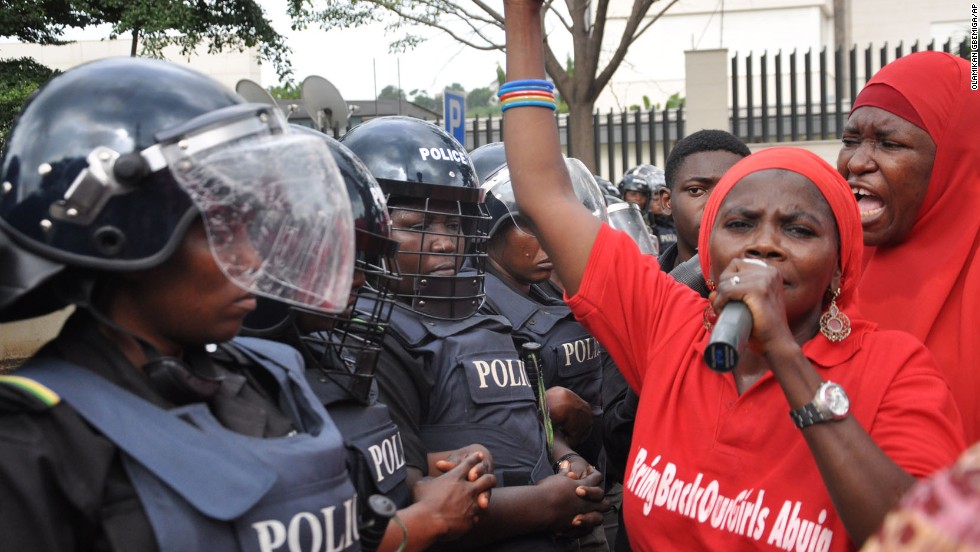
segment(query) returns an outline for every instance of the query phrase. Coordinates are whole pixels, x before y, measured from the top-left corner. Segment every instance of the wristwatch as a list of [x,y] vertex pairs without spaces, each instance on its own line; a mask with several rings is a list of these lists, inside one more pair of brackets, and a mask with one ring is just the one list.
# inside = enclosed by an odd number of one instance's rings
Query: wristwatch
[[839,420],[846,417],[849,412],[849,399],[843,388],[838,384],[828,381],[821,384],[813,400],[802,407],[791,411],[790,415],[798,428],[802,429],[817,423]]

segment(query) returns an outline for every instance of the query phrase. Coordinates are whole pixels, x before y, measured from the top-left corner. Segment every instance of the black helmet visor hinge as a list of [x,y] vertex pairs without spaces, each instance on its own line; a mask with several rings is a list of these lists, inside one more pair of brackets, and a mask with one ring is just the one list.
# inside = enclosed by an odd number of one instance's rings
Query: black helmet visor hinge
[[[135,190],[145,175],[167,168],[169,164],[167,158],[178,159],[250,136],[269,132],[282,133],[287,126],[280,112],[272,107],[252,104],[239,104],[200,116],[169,131],[159,133],[155,136],[160,142],[137,153],[122,154],[104,146],[95,147],[87,156],[88,167],[80,172],[66,192],[64,198],[53,203],[48,210],[54,220],[82,225],[87,225],[94,221],[111,198]],[[165,155],[166,150],[180,151],[179,154]]]
[[[114,196],[124,194],[133,190],[135,182],[123,183],[116,173],[116,164],[122,156],[117,152],[107,147],[99,146],[87,155],[88,167],[80,172],[65,193],[64,198],[51,204],[49,208],[49,214],[55,220],[82,225],[89,225],[96,219],[110,199]],[[144,175],[163,167],[154,168],[150,162],[140,156],[144,164]],[[126,156],[126,163],[132,166],[132,156]]]

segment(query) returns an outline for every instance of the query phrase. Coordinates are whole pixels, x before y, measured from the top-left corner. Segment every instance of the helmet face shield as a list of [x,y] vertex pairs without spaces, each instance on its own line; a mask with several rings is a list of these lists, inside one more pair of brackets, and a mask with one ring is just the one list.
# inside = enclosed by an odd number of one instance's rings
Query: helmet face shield
[[[490,235],[494,234],[504,221],[510,221],[519,231],[533,236],[537,234],[530,220],[520,215],[516,200],[508,166],[503,166],[487,178],[482,187],[487,195],[487,202],[493,220]],[[598,219],[608,222],[605,197],[602,189],[592,174],[582,162],[574,158],[565,158],[565,162],[575,194],[586,208]]]
[[[354,255],[354,234],[350,203],[340,172],[322,141],[314,137],[289,133],[275,110],[246,113],[237,107],[228,109],[228,119],[223,126],[219,112],[207,114],[199,129],[193,119],[166,141],[157,146],[176,183],[184,190],[201,213],[215,260],[227,277],[244,290],[299,306],[327,312],[344,311],[351,284]],[[144,152],[144,156],[152,160],[155,152]]]
[[283,340],[302,351],[307,361],[307,371],[317,369],[316,378],[322,382],[331,381],[351,397],[365,404],[371,401],[375,369],[394,304],[393,289],[399,278],[397,261],[398,242],[390,238],[391,223],[383,191],[362,162],[340,142],[311,129],[291,126],[296,135],[312,137],[324,144],[340,171],[351,203],[355,232],[355,257],[352,286],[346,299],[345,309],[336,313],[325,313],[272,301],[259,300],[258,307],[246,320],[244,331],[257,336]]
[[586,208],[597,218],[602,221],[608,222],[604,192],[589,169],[579,160],[573,158],[565,158],[566,165],[575,194]]
[[626,232],[638,246],[642,253],[657,256],[659,252],[659,245],[650,233],[639,208],[636,204],[620,201],[608,207],[609,224],[612,228]]
[[379,236],[371,236],[373,249],[383,248],[385,252],[365,257],[361,248],[365,237],[359,232],[359,257],[356,265],[355,286],[350,292],[350,308],[337,315],[320,315],[331,320],[332,330],[323,332],[309,333],[299,332],[302,347],[315,357],[322,374],[340,384],[351,396],[364,403],[368,402],[373,378],[394,304],[393,289],[399,278],[397,266],[397,243]]
[[505,221],[511,222],[519,231],[532,235],[536,235],[529,221],[520,215],[516,201],[508,166],[503,166],[489,177],[481,187],[486,191],[486,199],[493,221],[489,232],[492,237]]
[[[324,343],[334,349],[338,357],[348,365],[349,371],[367,375],[373,374],[393,305],[393,291],[400,278],[397,262],[398,244],[394,240],[357,230],[358,257],[355,266],[354,285],[350,291],[348,308],[339,314],[325,316],[333,321],[329,343]],[[302,338],[317,340],[315,335]],[[368,302],[362,299],[369,296]]]
[[[388,249],[375,264],[366,262],[360,250],[354,279],[355,285],[350,291],[348,308],[339,314],[314,313],[302,308],[291,308],[288,317],[290,325],[285,329],[299,340],[296,344],[313,363],[306,369],[318,369],[319,377],[331,380],[355,399],[365,404],[371,401],[372,384],[383,341],[394,305],[393,286],[398,280],[396,259],[397,244],[379,236],[373,236],[380,241],[376,246]],[[359,234],[359,249],[362,240]]]

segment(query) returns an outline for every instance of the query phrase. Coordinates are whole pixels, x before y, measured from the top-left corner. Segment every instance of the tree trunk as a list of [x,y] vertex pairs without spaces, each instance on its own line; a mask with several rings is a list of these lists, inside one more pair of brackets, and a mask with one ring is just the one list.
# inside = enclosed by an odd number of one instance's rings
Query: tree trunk
[[580,160],[595,174],[599,172],[594,150],[593,117],[594,102],[577,102],[569,106],[569,119],[568,123],[571,127],[572,152],[571,156]]
[[139,28],[134,28],[132,32],[131,51],[131,57],[137,57],[139,36]]

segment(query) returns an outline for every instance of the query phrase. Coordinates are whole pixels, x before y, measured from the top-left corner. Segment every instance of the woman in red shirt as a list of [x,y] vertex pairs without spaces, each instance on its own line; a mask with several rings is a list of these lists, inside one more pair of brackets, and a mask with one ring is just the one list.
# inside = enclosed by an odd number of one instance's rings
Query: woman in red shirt
[[980,93],[971,88],[970,64],[964,59],[943,52],[921,52],[898,59],[881,69],[857,96],[843,133],[843,143],[838,159],[838,168],[858,198],[864,232],[866,266],[860,287],[860,307],[865,315],[885,328],[907,331],[926,343],[947,378],[963,416],[967,443],[980,441],[980,346],[973,315],[980,304],[980,176],[976,164],[980,156],[980,142],[975,134],[980,127]]

